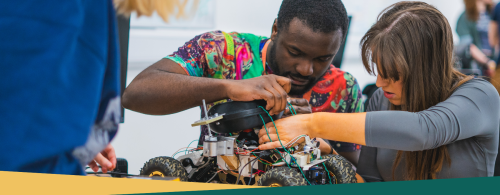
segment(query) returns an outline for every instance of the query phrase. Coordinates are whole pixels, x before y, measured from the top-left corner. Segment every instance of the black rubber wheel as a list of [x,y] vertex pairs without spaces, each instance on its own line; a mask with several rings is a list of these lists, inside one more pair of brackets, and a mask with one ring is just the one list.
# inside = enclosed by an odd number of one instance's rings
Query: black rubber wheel
[[278,167],[266,172],[262,176],[258,181],[258,185],[261,186],[279,187],[286,186],[303,186],[307,185],[307,182],[300,173],[295,170],[291,169],[287,167]]
[[188,181],[188,175],[185,169],[180,162],[173,158],[169,157],[161,156],[163,157],[156,157],[151,159],[147,162],[144,165],[140,172],[140,175],[150,176],[151,177],[155,176],[164,177],[168,176],[172,177],[176,177],[180,178],[181,181]]
[[336,183],[338,184],[353,183],[357,183],[356,174],[356,173],[353,168],[351,163],[343,157],[338,155],[330,154],[328,155],[322,156],[322,159],[328,159],[324,163],[328,170],[334,174],[336,178]]

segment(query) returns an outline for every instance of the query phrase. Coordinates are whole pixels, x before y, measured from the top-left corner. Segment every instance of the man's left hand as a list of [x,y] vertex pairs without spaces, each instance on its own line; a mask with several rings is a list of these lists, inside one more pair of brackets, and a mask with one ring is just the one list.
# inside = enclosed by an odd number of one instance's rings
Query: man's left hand
[[96,155],[96,156],[89,164],[90,168],[95,172],[99,171],[99,166],[96,164],[99,164],[103,173],[107,173],[107,171],[111,171],[112,170],[116,167],[117,161],[115,151],[112,145],[110,143],[103,151]]
[[308,100],[307,100],[303,98],[288,98],[288,102],[293,106],[293,109],[290,108],[290,104],[285,110],[284,115],[283,117],[287,117],[293,115],[292,112],[294,111],[298,114],[307,114],[312,113],[312,110],[310,105],[309,104]]

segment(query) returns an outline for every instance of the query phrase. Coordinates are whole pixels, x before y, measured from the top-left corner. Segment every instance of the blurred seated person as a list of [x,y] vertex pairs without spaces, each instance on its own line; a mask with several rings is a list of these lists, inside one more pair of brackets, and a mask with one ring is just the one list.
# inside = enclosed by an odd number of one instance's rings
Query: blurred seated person
[[496,68],[496,62],[492,58],[494,55],[494,49],[490,44],[488,34],[490,19],[490,14],[493,9],[493,4],[492,0],[464,0],[466,10],[461,14],[457,22],[456,31],[460,39],[460,41],[456,51],[457,55],[461,60],[461,72],[470,75],[492,77]]

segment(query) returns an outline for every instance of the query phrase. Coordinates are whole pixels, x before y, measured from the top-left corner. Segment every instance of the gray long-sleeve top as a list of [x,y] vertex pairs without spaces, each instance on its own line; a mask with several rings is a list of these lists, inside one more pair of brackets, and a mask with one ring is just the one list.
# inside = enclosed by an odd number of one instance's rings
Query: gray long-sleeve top
[[[371,98],[368,106],[365,126],[366,140],[366,146],[362,148],[358,165],[358,172],[367,182],[386,181],[392,181],[392,166],[398,150],[407,151],[417,151],[433,149],[446,144],[451,160],[451,167],[446,161],[441,172],[437,174],[437,178],[456,178],[493,176],[495,160],[498,150],[500,114],[500,100],[498,92],[489,82],[481,79],[474,79],[459,86],[448,99],[426,110],[420,112],[388,111],[390,105],[388,99],[384,97],[383,92],[380,88]],[[405,163],[404,157],[395,172],[395,180],[402,180]]]

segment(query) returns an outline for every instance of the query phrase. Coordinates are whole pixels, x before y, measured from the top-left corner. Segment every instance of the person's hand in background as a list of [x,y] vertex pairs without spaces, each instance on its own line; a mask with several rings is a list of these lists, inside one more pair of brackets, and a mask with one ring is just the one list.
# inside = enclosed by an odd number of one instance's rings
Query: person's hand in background
[[490,60],[489,62],[488,60],[486,74],[485,76],[492,78],[495,74],[496,68],[496,62],[494,60]]
[[99,164],[101,167],[101,169],[103,173],[107,173],[107,172],[112,170],[116,167],[117,161],[115,151],[112,145],[110,143],[103,151],[96,155],[96,157],[88,164],[91,169],[96,173],[99,169]]

